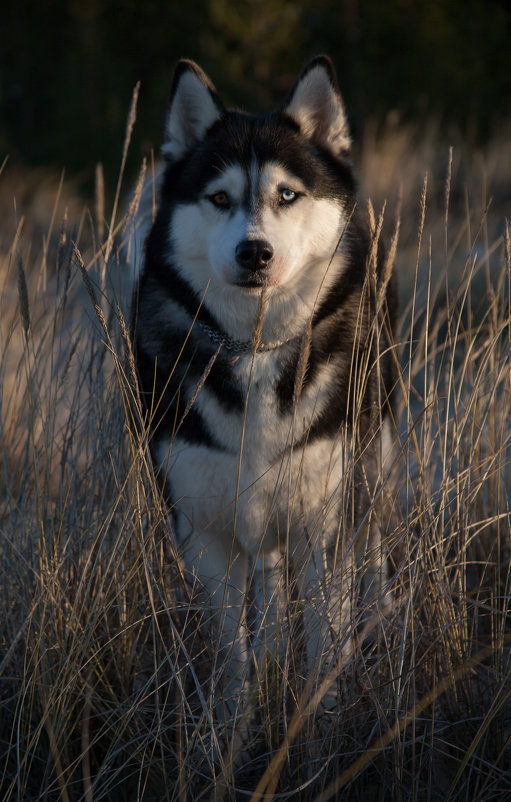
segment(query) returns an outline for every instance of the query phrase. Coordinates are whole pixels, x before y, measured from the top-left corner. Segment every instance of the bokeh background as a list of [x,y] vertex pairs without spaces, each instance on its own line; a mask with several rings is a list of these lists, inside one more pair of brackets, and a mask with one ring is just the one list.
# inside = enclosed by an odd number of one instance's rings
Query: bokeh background
[[437,134],[450,144],[462,141],[472,149],[484,145],[508,124],[511,114],[511,7],[507,0],[277,0],[146,0],[140,3],[133,0],[10,0],[2,4],[0,31],[0,162],[7,153],[12,165],[65,168],[67,176],[74,176],[85,194],[93,187],[94,164],[102,162],[107,178],[114,180],[119,164],[127,112],[135,83],[141,81],[140,101],[127,172],[136,170],[142,156],[158,152],[174,64],[179,57],[194,58],[210,73],[227,102],[265,111],[281,99],[296,73],[307,59],[322,51],[334,59],[355,136],[360,137],[364,125],[407,124],[428,125],[435,120]]

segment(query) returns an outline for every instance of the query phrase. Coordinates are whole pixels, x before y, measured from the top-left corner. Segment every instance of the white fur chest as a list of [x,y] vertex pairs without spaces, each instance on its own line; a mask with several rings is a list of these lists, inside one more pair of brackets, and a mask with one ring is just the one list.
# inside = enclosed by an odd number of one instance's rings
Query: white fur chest
[[288,546],[298,526],[303,528],[304,515],[311,530],[322,534],[333,527],[331,519],[337,512],[338,489],[342,476],[342,446],[339,440],[321,439],[307,446],[295,444],[305,440],[311,421],[327,404],[333,365],[326,365],[319,380],[305,390],[295,408],[285,415],[279,410],[276,391],[285,355],[271,351],[239,357],[233,368],[233,374],[242,390],[244,410],[226,408],[205,386],[198,395],[195,404],[208,429],[223,444],[225,451],[192,445],[177,437],[173,444],[161,443],[157,455],[158,463],[167,465],[171,494],[181,519],[180,531],[185,535],[205,529],[231,530],[246,550],[256,556],[263,545],[265,550]]

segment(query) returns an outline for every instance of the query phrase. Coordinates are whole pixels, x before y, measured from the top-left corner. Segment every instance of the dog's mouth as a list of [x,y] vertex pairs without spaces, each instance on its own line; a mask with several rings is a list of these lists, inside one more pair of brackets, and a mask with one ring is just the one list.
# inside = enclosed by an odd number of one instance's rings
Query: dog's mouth
[[272,278],[268,271],[264,270],[260,270],[256,271],[252,271],[248,272],[244,275],[237,277],[233,284],[241,289],[252,291],[260,290],[264,287],[273,284]]
[[261,291],[262,287],[268,286],[270,282],[264,281],[259,281],[252,279],[248,279],[244,280],[239,280],[233,283],[234,286],[242,290],[245,290],[250,292]]
[[267,286],[269,282],[256,281],[252,280],[248,280],[244,281],[239,281],[235,282],[235,286],[241,289],[252,291],[261,290],[265,286]]

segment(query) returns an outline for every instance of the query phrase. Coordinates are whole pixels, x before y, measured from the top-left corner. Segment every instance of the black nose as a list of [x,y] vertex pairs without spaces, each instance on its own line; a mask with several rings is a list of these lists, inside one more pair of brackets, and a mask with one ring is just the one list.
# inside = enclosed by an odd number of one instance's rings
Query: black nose
[[270,243],[263,240],[246,240],[239,243],[235,252],[236,259],[239,265],[244,268],[253,271],[260,270],[266,268],[273,258],[274,252]]

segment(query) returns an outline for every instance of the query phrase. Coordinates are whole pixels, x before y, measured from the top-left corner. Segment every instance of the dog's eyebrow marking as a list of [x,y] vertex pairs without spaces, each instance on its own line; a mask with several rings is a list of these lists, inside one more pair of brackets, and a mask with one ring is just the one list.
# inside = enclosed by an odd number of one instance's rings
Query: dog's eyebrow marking
[[230,163],[226,163],[223,169],[217,168],[218,174],[211,179],[206,185],[206,192],[224,191],[228,193],[232,201],[237,204],[241,203],[244,197],[246,190],[246,178],[243,171],[235,165]]
[[276,191],[280,193],[285,187],[301,193],[306,192],[306,186],[303,180],[281,164],[276,160],[272,161],[268,161],[261,170],[259,182],[260,184],[260,191],[261,195],[272,194]]

